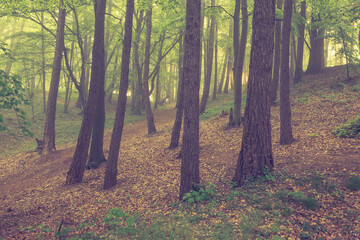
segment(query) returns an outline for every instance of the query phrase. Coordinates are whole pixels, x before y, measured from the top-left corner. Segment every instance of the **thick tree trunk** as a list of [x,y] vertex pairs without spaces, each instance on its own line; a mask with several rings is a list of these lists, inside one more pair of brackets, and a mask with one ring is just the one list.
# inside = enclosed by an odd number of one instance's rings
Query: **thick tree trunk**
[[316,23],[320,21],[320,19],[315,19],[313,16],[311,19],[312,25],[310,31],[310,41],[311,45],[309,61],[308,66],[306,72],[307,74],[316,73],[320,72],[324,67],[325,62],[324,59],[324,38],[320,36],[322,35],[323,31],[320,27],[315,26]]
[[[205,112],[208,99],[209,95],[211,78],[212,72],[213,59],[214,49],[215,26],[215,16],[213,13],[211,16],[210,35],[207,50],[207,55],[206,60],[207,58],[206,69],[206,73],[204,83],[204,87],[200,105],[200,114],[204,113]],[[211,6],[215,6],[215,0],[211,0]]]
[[306,14],[306,1],[302,1],[301,4],[301,8],[300,15],[304,18],[304,22],[302,22],[299,26],[299,30],[298,28],[299,33],[297,51],[296,66],[294,78],[294,82],[295,84],[301,82],[302,77],[303,73],[303,64],[304,44],[305,39],[304,34],[305,30]]
[[238,46],[239,48],[237,51],[237,61],[234,63],[236,64],[234,70],[235,74],[234,75],[234,100],[233,119],[232,123],[228,124],[233,125],[240,126],[241,122],[241,114],[242,92],[242,82],[243,68],[245,59],[246,45],[247,41],[248,23],[247,0],[241,0],[242,22],[242,29],[240,43]]
[[[273,73],[271,89],[271,103],[273,103],[276,101],[277,97],[279,81],[280,61],[281,40],[281,27],[282,21],[276,21],[275,26],[275,39],[274,58]],[[283,0],[277,0],[277,8],[281,10],[283,4]]]
[[[57,99],[60,76],[61,69],[62,55],[64,44],[64,31],[66,12],[64,8],[60,7],[59,10],[58,24],[57,28],[56,41],[55,53],[51,80],[47,106],[46,113],[46,117],[44,130],[43,141],[43,152],[48,153],[56,150],[55,143],[55,130],[56,108],[56,103]],[[63,4],[62,0],[60,4]]]
[[292,6],[293,0],[285,0],[284,9],[284,20],[282,34],[281,64],[280,89],[280,145],[290,144],[294,141],[292,133],[291,120],[291,111],[289,95],[290,93],[290,85],[289,58],[290,38],[291,28],[292,10]]
[[179,143],[180,134],[183,116],[184,102],[184,90],[183,69],[183,50],[184,52],[183,45],[182,34],[181,32],[180,38],[181,38],[179,42],[179,79],[178,88],[177,107],[175,120],[173,128],[172,133],[169,149],[173,149],[177,147],[178,147]]
[[[274,163],[272,151],[270,115],[270,89],[272,74],[273,53],[274,41],[275,7],[275,0],[256,0],[254,1],[252,45],[251,50],[247,99],[244,116],[244,123],[242,143],[235,174],[233,181],[238,185],[242,185],[248,180],[255,178],[259,175],[263,174],[264,168],[268,168],[269,172],[273,169]],[[268,7],[264,8],[265,4]]]
[[67,175],[66,184],[73,184],[81,182],[84,174],[87,159],[91,133],[94,123],[94,118],[98,100],[99,100],[102,72],[105,67],[104,33],[104,21],[106,5],[106,0],[97,0],[95,20],[95,29],[92,60],[92,66],[89,96],[84,112],[82,123],[72,163],[69,171]]
[[118,160],[124,122],[126,106],[129,75],[129,69],[131,49],[132,30],[132,26],[134,6],[134,0],[127,0],[126,12],[125,23],[125,31],[124,38],[122,55],[121,72],[121,76],[118,99],[115,120],[111,139],[110,144],[108,160],[106,167],[104,183],[104,189],[108,189],[116,185],[117,179],[117,164]]
[[201,0],[187,0],[186,11],[186,27],[184,47],[184,63],[183,67],[184,87],[184,127],[182,153],[181,174],[179,197],[181,201],[185,193],[189,192],[193,189],[194,185],[199,184],[200,180],[199,171],[199,96],[200,74],[200,44],[201,38],[200,28],[201,16]]
[[146,114],[148,130],[148,134],[155,133],[156,131],[153,114],[151,108],[148,79],[149,79],[150,56],[151,39],[152,19],[152,11],[151,6],[147,13],[146,22],[147,31],[146,36],[145,52],[144,67],[143,85],[144,99]]

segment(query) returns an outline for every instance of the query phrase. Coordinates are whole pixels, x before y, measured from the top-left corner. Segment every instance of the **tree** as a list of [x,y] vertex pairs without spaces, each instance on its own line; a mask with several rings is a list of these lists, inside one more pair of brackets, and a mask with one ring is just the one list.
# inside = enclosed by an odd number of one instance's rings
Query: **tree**
[[146,35],[145,54],[144,65],[143,89],[143,93],[145,106],[147,123],[148,129],[148,134],[155,133],[156,131],[156,127],[155,127],[153,114],[151,108],[150,96],[149,89],[149,85],[148,81],[149,77],[150,57],[151,53],[150,54],[151,40],[152,18],[152,11],[151,2],[150,4],[148,12],[147,10],[146,21],[146,26],[147,30]]
[[184,127],[182,152],[181,175],[179,197],[181,201],[184,195],[184,194],[190,192],[196,184],[200,183],[199,168],[199,96],[200,74],[200,48],[201,44],[200,40],[201,30],[201,0],[187,0],[186,7],[186,26],[184,46],[184,62],[183,66],[184,88]]
[[[211,17],[210,34],[209,39],[208,46],[206,50],[207,55],[206,60],[205,78],[204,83],[203,94],[201,99],[200,108],[200,114],[204,113],[206,109],[207,102],[209,95],[211,78],[213,61],[214,48],[215,30],[215,14],[213,13],[212,12]],[[211,0],[211,6],[215,6],[215,0]]]
[[240,126],[241,122],[241,113],[242,91],[242,82],[243,68],[245,59],[246,45],[247,41],[248,23],[247,0],[241,0],[242,23],[242,29],[240,42],[238,46],[238,50],[236,51],[237,55],[235,63],[234,74],[234,100],[233,119],[232,123],[228,124],[233,125]]
[[[271,92],[271,101],[273,104],[276,100],[278,92],[279,79],[280,61],[281,40],[281,27],[282,21],[278,20],[277,20],[275,24],[275,40],[274,57],[273,74]],[[283,0],[277,0],[277,8],[282,11]]]
[[309,32],[310,38],[310,44],[311,46],[308,66],[306,72],[307,74],[320,72],[325,66],[324,53],[324,35],[323,37],[324,30],[323,28],[319,26],[319,22],[321,22],[321,18],[320,13],[312,12],[311,20],[311,24]]
[[132,33],[132,27],[134,7],[134,0],[127,0],[126,12],[125,23],[125,33],[124,38],[122,55],[121,72],[121,76],[118,99],[115,119],[110,145],[108,160],[106,166],[105,176],[104,181],[104,189],[108,189],[116,185],[117,171],[117,165],[124,122],[126,106],[128,85],[129,75],[129,69],[131,49]]
[[[62,55],[64,44],[64,30],[65,22],[66,10],[63,5],[59,7],[58,23],[57,28],[55,53],[52,74],[46,112],[46,116],[44,128],[43,143],[43,151],[46,153],[56,150],[55,143],[55,129],[56,107],[56,103],[57,99],[60,76],[61,69]],[[64,2],[61,0],[61,4]]]
[[300,14],[302,18],[302,22],[299,24],[298,29],[299,33],[297,51],[296,66],[294,78],[294,83],[298,83],[301,81],[303,72],[303,63],[304,43],[304,39],[305,41],[304,34],[305,29],[306,13],[306,1],[302,1],[301,3],[301,7]]
[[249,180],[263,174],[266,167],[270,172],[274,165],[274,161],[272,151],[270,118],[270,87],[272,75],[273,51],[274,43],[275,7],[275,0],[255,0],[254,2],[252,43],[251,50],[249,72],[248,91],[244,117],[244,125],[241,149],[237,163],[235,175],[232,181],[238,185],[244,184],[246,180]]
[[292,8],[292,4],[293,0],[285,0],[284,9],[284,20],[282,32],[281,64],[280,87],[280,145],[290,144],[294,141],[292,133],[291,120],[291,111],[289,95],[290,93],[290,83],[289,62],[289,58],[290,36],[291,30]]
[[92,56],[92,66],[91,77],[88,101],[85,108],[82,122],[77,144],[70,169],[67,175],[66,184],[73,184],[81,182],[84,174],[90,140],[91,132],[94,122],[94,118],[98,99],[99,99],[101,83],[100,84],[101,72],[104,67],[105,63],[104,36],[104,21],[106,5],[106,0],[97,0],[96,14],[95,19],[95,28],[93,49]]
[[179,45],[179,73],[178,92],[176,114],[175,120],[172,132],[170,144],[169,149],[173,149],[177,147],[179,143],[179,140],[182,122],[183,118],[184,102],[184,89],[183,68],[183,53],[184,49],[183,48],[182,32],[181,30]]

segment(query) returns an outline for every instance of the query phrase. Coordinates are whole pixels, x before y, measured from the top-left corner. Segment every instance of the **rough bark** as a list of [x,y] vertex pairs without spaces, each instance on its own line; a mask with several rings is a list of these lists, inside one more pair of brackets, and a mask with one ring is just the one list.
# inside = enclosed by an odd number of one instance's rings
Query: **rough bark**
[[304,34],[305,30],[306,12],[306,1],[302,1],[301,3],[301,7],[300,14],[304,19],[304,20],[305,21],[300,24],[298,29],[299,33],[297,49],[296,68],[295,70],[294,81],[295,84],[301,82],[302,77],[303,73],[303,64],[304,44],[304,39],[305,41]]
[[184,51],[183,47],[182,32],[180,36],[180,38],[181,38],[179,42],[179,73],[178,92],[176,114],[175,120],[172,132],[170,144],[169,149],[173,149],[177,147],[178,147],[179,143],[180,134],[183,116],[184,102],[184,91],[183,70],[183,51]]
[[[273,73],[271,89],[271,103],[273,103],[276,101],[277,97],[279,81],[280,72],[280,60],[281,40],[281,25],[283,21],[276,21],[275,26],[275,39],[274,58]],[[277,8],[281,10],[282,10],[283,0],[277,0]]]
[[292,7],[293,0],[285,0],[284,9],[284,20],[282,34],[281,62],[280,88],[280,145],[290,144],[294,141],[292,133],[291,120],[291,116],[290,97],[289,99],[290,91],[290,82],[289,59],[290,37],[291,29]]
[[[275,9],[275,0],[255,0],[254,4],[253,21],[253,30],[249,72],[248,91],[244,117],[244,126],[241,150],[239,156],[233,181],[238,185],[242,185],[248,180],[255,178],[259,175],[263,174],[264,169],[266,166],[270,172],[273,169],[274,163],[272,151],[270,115],[270,89],[272,74],[273,53],[274,39]],[[268,7],[264,8],[265,4]]]
[[184,195],[184,194],[190,192],[196,184],[200,183],[199,168],[199,96],[200,74],[200,38],[201,7],[201,0],[187,0],[186,9],[186,26],[184,48],[184,63],[183,67],[184,87],[184,127],[182,153],[181,174],[179,197],[181,201]]
[[143,87],[143,93],[145,106],[147,123],[148,129],[148,134],[155,133],[156,131],[153,114],[151,108],[150,96],[149,91],[149,85],[148,81],[149,77],[150,57],[151,53],[150,54],[151,40],[152,18],[152,11],[151,6],[150,8],[147,12],[146,21],[147,32],[146,34],[145,53],[144,66]]
[[94,119],[98,98],[99,100],[101,81],[100,83],[102,69],[104,68],[105,64],[104,37],[104,21],[106,5],[106,0],[97,0],[95,20],[95,28],[93,49],[92,56],[92,65],[90,85],[89,93],[89,97],[85,108],[81,127],[73,159],[69,171],[67,175],[66,184],[73,184],[81,182],[84,174],[90,140],[91,133],[94,123]]
[[240,42],[238,46],[239,48],[237,51],[237,56],[234,69],[234,100],[233,119],[231,125],[240,126],[241,122],[241,114],[242,92],[242,82],[243,68],[245,59],[246,45],[247,41],[248,23],[247,0],[241,0],[242,23],[242,27],[241,36]]
[[[55,141],[55,130],[56,108],[56,103],[57,99],[60,76],[61,69],[62,55],[64,44],[64,30],[66,14],[66,10],[60,6],[59,13],[57,29],[56,40],[55,53],[52,74],[49,93],[48,97],[48,101],[46,111],[46,115],[44,131],[43,140],[43,149],[45,153],[48,153],[56,150]],[[63,4],[62,0],[60,4]]]
[[[213,13],[211,16],[210,35],[207,50],[207,54],[206,61],[207,59],[206,68],[206,72],[204,84],[203,92],[200,105],[200,114],[201,114],[205,112],[208,99],[209,95],[211,78],[212,72],[213,58],[214,52],[214,48],[215,28],[215,16]],[[215,6],[215,0],[211,0],[211,6]]]
[[121,72],[121,76],[118,99],[115,120],[111,139],[110,144],[108,160],[106,166],[105,176],[104,181],[104,189],[108,189],[116,185],[117,179],[117,165],[124,122],[126,106],[128,85],[129,77],[129,69],[131,49],[132,32],[132,28],[134,5],[134,0],[127,0],[126,12],[125,23],[125,31],[124,38],[122,55]]
[[310,42],[311,46],[309,60],[308,66],[306,72],[307,74],[316,73],[320,72],[324,67],[325,62],[324,59],[324,40],[321,36],[323,32],[321,28],[316,26],[316,23],[321,19],[312,17],[311,19],[312,25],[310,29]]

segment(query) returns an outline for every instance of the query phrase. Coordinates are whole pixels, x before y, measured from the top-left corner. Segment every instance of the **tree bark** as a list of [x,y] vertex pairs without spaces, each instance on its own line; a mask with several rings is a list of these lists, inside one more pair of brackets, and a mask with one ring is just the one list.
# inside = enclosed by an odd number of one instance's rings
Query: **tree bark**
[[294,78],[294,82],[295,84],[301,82],[302,77],[303,73],[303,63],[304,45],[304,41],[305,39],[304,34],[305,30],[306,14],[306,1],[302,1],[301,3],[301,7],[300,14],[304,19],[304,21],[299,25],[298,29],[299,33],[297,51],[296,66]]
[[[56,108],[56,103],[57,99],[60,76],[61,69],[62,55],[64,44],[64,30],[66,14],[66,10],[62,7],[59,8],[58,24],[57,27],[56,42],[55,53],[51,80],[47,106],[45,123],[43,139],[43,152],[48,153],[56,150],[55,141],[55,130]],[[64,3],[61,1],[61,5]]]
[[250,180],[264,174],[264,168],[268,168],[269,171],[272,171],[274,164],[271,139],[270,108],[270,89],[272,74],[273,53],[274,41],[275,7],[275,0],[256,0],[254,1],[252,45],[251,49],[249,73],[248,91],[244,117],[244,123],[242,143],[235,174],[233,181],[238,185],[243,185],[245,181]]
[[150,56],[151,39],[152,19],[152,9],[151,6],[147,13],[146,20],[147,33],[146,34],[145,54],[144,65],[143,87],[144,101],[145,105],[146,115],[148,130],[148,134],[155,133],[156,131],[153,114],[151,108],[148,79],[149,79]]
[[290,87],[289,58],[290,38],[291,28],[292,10],[292,6],[293,0],[285,0],[284,9],[284,20],[282,34],[281,62],[280,88],[280,145],[290,144],[294,141],[292,133],[291,120],[291,111],[289,95],[290,95]]
[[237,57],[235,63],[236,64],[234,70],[235,74],[234,75],[234,100],[233,119],[232,123],[228,123],[232,125],[240,126],[241,122],[241,114],[242,92],[242,82],[243,68],[245,59],[246,45],[247,41],[248,23],[247,0],[241,0],[242,23],[242,29],[240,43],[238,46],[239,48],[237,51]]
[[[279,79],[280,73],[279,75],[280,67],[280,60],[281,40],[281,25],[283,21],[276,21],[275,26],[275,39],[274,58],[273,73],[271,89],[271,103],[273,103],[276,101],[277,97],[279,81]],[[282,10],[283,0],[277,0],[277,8],[281,10]]]
[[[46,113],[46,78],[45,53],[45,37],[44,28],[41,28],[41,49],[41,55],[42,79],[42,84],[43,90],[42,88],[43,98],[43,112]],[[42,11],[41,16],[41,23],[44,24],[44,14]]]
[[222,94],[222,88],[224,84],[225,75],[226,71],[226,69],[228,58],[228,54],[226,51],[224,58],[223,66],[222,71],[221,77],[217,92],[218,94]]
[[308,66],[306,72],[308,74],[317,73],[321,71],[324,67],[325,62],[324,59],[324,40],[321,36],[324,30],[317,26],[315,26],[316,23],[320,21],[320,17],[316,19],[312,16],[311,19],[312,25],[310,29],[310,42],[311,46],[309,60]]
[[104,21],[106,5],[106,0],[97,0],[95,23],[95,28],[93,49],[92,56],[92,67],[88,102],[85,107],[82,123],[73,159],[70,169],[67,175],[66,184],[73,184],[81,182],[84,174],[90,140],[91,133],[94,123],[94,117],[100,93],[101,82],[100,82],[102,71],[105,67],[104,33]]
[[[210,86],[212,71],[213,59],[214,51],[214,47],[215,27],[215,15],[216,14],[212,13],[211,18],[210,33],[208,45],[207,50],[207,58],[206,56],[207,61],[206,66],[206,73],[204,83],[204,87],[200,105],[200,114],[204,113],[206,109],[207,102],[209,97]],[[211,0],[211,6],[215,6],[215,0]]]
[[201,0],[187,0],[186,7],[186,27],[184,47],[184,63],[183,67],[184,87],[184,127],[182,153],[181,174],[179,197],[181,201],[185,193],[189,192],[193,189],[194,185],[199,184],[200,180],[199,171],[199,96],[200,74],[200,57],[201,35],[200,31],[201,13]]
[[126,106],[128,85],[129,77],[129,69],[131,49],[132,32],[132,28],[134,5],[134,0],[127,0],[126,12],[125,23],[125,31],[124,38],[122,55],[121,72],[121,76],[118,99],[115,120],[111,139],[110,144],[108,160],[106,166],[105,176],[104,181],[104,189],[108,189],[116,185],[117,179],[117,165],[124,122]]

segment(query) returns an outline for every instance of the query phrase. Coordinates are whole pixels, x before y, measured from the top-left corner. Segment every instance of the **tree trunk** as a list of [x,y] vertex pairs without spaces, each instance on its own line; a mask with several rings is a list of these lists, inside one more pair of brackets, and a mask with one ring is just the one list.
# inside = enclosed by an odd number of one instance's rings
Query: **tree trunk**
[[[271,139],[270,108],[270,88],[272,76],[273,51],[274,43],[275,5],[275,0],[255,0],[254,4],[253,21],[252,25],[253,27],[252,42],[249,72],[248,91],[244,117],[244,123],[242,143],[235,174],[233,181],[238,185],[242,185],[248,180],[255,178],[259,175],[263,175],[265,167],[272,171],[274,164]],[[265,9],[263,6],[267,6]]]
[[[206,73],[204,83],[204,87],[200,105],[200,114],[204,113],[205,112],[208,99],[209,95],[211,78],[212,72],[213,58],[214,52],[215,22],[215,15],[213,12],[211,16],[210,35],[207,50],[207,56]],[[215,6],[215,0],[211,0],[211,6]]]
[[227,69],[227,75],[224,88],[223,93],[226,94],[228,93],[229,84],[232,73],[232,69],[233,63],[231,57],[229,57]]
[[143,87],[144,101],[145,105],[146,115],[148,130],[148,134],[155,133],[156,131],[156,127],[155,127],[153,114],[151,109],[151,105],[149,93],[149,86],[148,81],[149,77],[150,57],[151,38],[152,20],[152,8],[150,7],[151,8],[147,11],[146,22],[147,31],[146,36],[145,54],[144,65]]
[[[62,56],[64,45],[64,28],[65,24],[66,10],[61,6],[59,9],[58,23],[57,27],[56,42],[55,53],[51,80],[47,106],[46,112],[46,116],[44,129],[43,142],[43,152],[48,153],[56,150],[55,143],[55,130],[56,108],[56,103],[57,99],[61,68]],[[64,3],[61,1],[61,5]]]
[[[41,28],[41,47],[42,45],[41,50],[42,72],[42,82],[43,92],[42,90],[43,96],[43,112],[46,113],[46,78],[45,55],[45,37],[44,28]],[[43,25],[44,21],[44,12],[42,12],[41,15],[41,22]]]
[[[274,58],[273,73],[271,89],[271,103],[273,103],[276,101],[277,97],[279,81],[280,61],[281,40],[281,25],[283,21],[276,21],[275,26],[275,39]],[[281,10],[282,10],[283,0],[277,0],[277,8]]]
[[108,103],[111,103],[113,93],[116,80],[117,80],[117,76],[116,71],[117,73],[118,59],[118,55],[116,55],[115,59],[114,70],[113,70],[114,72],[112,76],[112,80],[109,86],[108,87],[106,92],[107,100]]
[[183,60],[183,50],[184,52],[183,46],[183,42],[182,37],[183,33],[181,31],[180,35],[179,48],[179,79],[178,88],[177,107],[175,120],[172,132],[171,140],[170,144],[169,149],[173,149],[177,147],[178,147],[179,143],[180,134],[183,116],[184,102],[184,90],[183,69],[183,64],[182,66]]
[[215,47],[215,61],[214,80],[214,84],[213,91],[212,100],[215,100],[216,98],[217,89],[218,73],[218,27],[216,22],[216,26]]
[[228,53],[226,51],[224,58],[223,66],[222,71],[221,77],[217,92],[218,94],[222,94],[222,88],[224,84],[224,82],[226,70],[227,63],[228,59],[227,60],[228,56],[227,58]]
[[81,127],[72,163],[69,171],[67,175],[66,184],[73,184],[81,182],[84,174],[90,140],[91,133],[94,123],[94,118],[98,100],[99,100],[102,72],[105,67],[104,35],[104,21],[106,5],[106,0],[97,0],[95,19],[95,28],[93,49],[92,58],[92,67],[90,84],[89,97],[85,108]]
[[311,25],[310,34],[310,42],[311,46],[308,67],[306,71],[307,74],[316,73],[320,72],[324,67],[324,41],[323,37],[321,37],[323,31],[320,27],[316,26],[315,27],[316,23],[320,21],[320,19],[316,19],[313,17],[311,17],[312,27]]
[[233,125],[240,126],[241,122],[241,114],[242,92],[242,82],[243,68],[245,59],[246,45],[247,41],[248,23],[247,0],[241,0],[242,23],[242,29],[240,43],[238,46],[239,48],[237,51],[237,59],[234,71],[235,72],[234,77],[234,100],[233,119],[232,123],[228,124]]
[[305,39],[304,34],[306,18],[306,1],[302,1],[301,4],[301,9],[300,14],[304,19],[304,21],[299,25],[299,29],[298,30],[299,32],[298,43],[297,51],[296,66],[294,78],[294,82],[295,84],[301,82],[303,71],[303,63],[304,45],[304,41]]
[[289,95],[290,95],[290,86],[289,82],[290,78],[289,67],[289,55],[291,26],[292,12],[292,6],[293,0],[285,0],[284,9],[284,20],[282,34],[281,64],[280,89],[280,145],[290,144],[294,141],[292,133],[291,120],[291,111]]
[[142,107],[142,100],[141,102],[142,94],[142,70],[140,64],[139,48],[141,32],[142,32],[142,24],[143,20],[144,10],[140,10],[139,15],[136,20],[137,20],[137,23],[135,31],[134,53],[135,68],[137,73],[137,78],[136,91],[134,91],[135,96],[132,96],[135,98],[134,103],[134,107],[132,110],[132,114],[139,115],[141,115]]
[[105,176],[104,181],[104,189],[108,189],[116,185],[117,179],[117,165],[124,122],[126,106],[128,85],[129,75],[129,69],[131,49],[132,32],[132,28],[134,5],[134,0],[127,0],[126,12],[125,23],[125,32],[124,36],[122,56],[121,71],[121,76],[118,99],[115,120],[111,139],[110,144],[108,160],[106,166]]
[[199,171],[199,96],[200,74],[200,55],[201,35],[200,31],[201,13],[201,0],[187,0],[186,9],[186,26],[184,46],[184,63],[183,67],[184,87],[184,127],[182,153],[181,174],[179,197],[181,201],[185,193],[187,193],[194,188],[194,185],[199,184],[200,180]]

